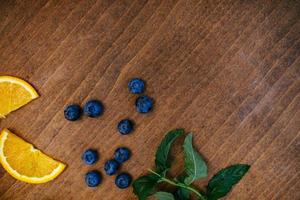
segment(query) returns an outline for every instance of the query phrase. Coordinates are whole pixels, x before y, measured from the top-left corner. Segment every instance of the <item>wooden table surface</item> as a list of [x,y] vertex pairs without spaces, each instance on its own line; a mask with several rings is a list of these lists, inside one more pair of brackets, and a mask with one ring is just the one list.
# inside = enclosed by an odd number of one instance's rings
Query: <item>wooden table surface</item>
[[[225,199],[244,200],[284,200],[300,200],[300,137],[300,1],[280,0],[249,1],[237,0],[148,0],[52,0],[24,1],[2,0],[0,4],[0,75],[13,75],[26,79],[36,87],[41,97],[0,121],[0,126],[9,128],[50,155],[67,163],[69,168],[58,178],[46,184],[32,185],[17,181],[11,177],[0,166],[0,200],[65,200],[72,199],[131,200],[138,199],[132,194],[132,189],[120,190],[114,186],[114,178],[104,176],[103,185],[93,190],[84,184],[84,175],[88,170],[97,169],[103,171],[103,163],[110,158],[117,147],[128,146],[134,155],[122,168],[135,178],[146,172],[147,168],[153,167],[155,150],[166,131],[179,127],[193,132],[195,146],[207,160],[210,177],[219,169],[234,163],[247,163],[252,166],[249,172]],[[82,104],[92,98],[100,99],[105,105],[105,115],[96,119],[85,118],[76,122],[65,121],[63,114],[64,107],[72,102]],[[147,94],[155,99],[155,108],[153,112],[143,115],[136,112],[134,106],[136,95],[129,94],[126,84],[133,77],[142,77],[147,83]],[[118,121],[128,117],[136,122],[135,132],[128,136],[120,136],[115,128]],[[97,148],[100,154],[100,161],[94,166],[86,166],[80,159],[81,153],[87,148]],[[180,153],[176,158],[174,171],[180,171]],[[195,187],[203,187],[209,178],[196,182]],[[178,154],[180,147],[179,142],[173,153]]]

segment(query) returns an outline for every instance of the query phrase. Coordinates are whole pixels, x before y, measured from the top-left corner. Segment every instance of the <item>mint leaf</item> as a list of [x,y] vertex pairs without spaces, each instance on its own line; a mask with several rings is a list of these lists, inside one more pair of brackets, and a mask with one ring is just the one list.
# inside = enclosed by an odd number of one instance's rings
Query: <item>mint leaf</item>
[[206,164],[204,160],[198,152],[193,148],[192,139],[193,137],[191,132],[188,136],[186,136],[183,147],[184,148],[185,160],[185,171],[187,175],[187,176],[184,181],[185,184],[189,185],[195,181],[195,180],[206,177],[207,175],[207,168]]
[[171,163],[169,157],[169,152],[172,144],[178,136],[185,134],[183,129],[176,129],[167,133],[166,135],[159,146],[156,153],[156,160],[155,158],[156,168],[158,173],[162,173],[165,175],[166,172],[170,169],[171,165]]
[[[177,189],[173,194],[174,194],[175,200],[190,200],[190,191],[184,188],[181,188],[181,187]],[[183,174],[180,175],[175,178],[175,180],[181,183],[184,183],[184,180],[186,176]]]
[[184,188],[178,188],[174,194],[175,200],[190,200],[190,191]]
[[220,198],[225,196],[232,188],[235,184],[237,184],[246,173],[249,170],[250,166],[245,164],[235,164],[237,165],[233,165],[221,170],[216,174],[215,174],[209,182],[207,188],[207,192],[208,200],[216,200]]
[[171,193],[163,192],[159,192],[155,193],[155,196],[157,200],[175,200],[173,195]]
[[149,196],[155,193],[155,188],[159,180],[159,177],[153,174],[147,174],[149,175],[142,176],[135,180],[133,184],[134,193],[138,196],[139,200],[144,200]]

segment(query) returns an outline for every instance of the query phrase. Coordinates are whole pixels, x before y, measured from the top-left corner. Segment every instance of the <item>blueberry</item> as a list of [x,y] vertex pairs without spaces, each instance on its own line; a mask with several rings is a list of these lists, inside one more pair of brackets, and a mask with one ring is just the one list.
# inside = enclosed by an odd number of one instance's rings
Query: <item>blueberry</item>
[[134,94],[140,94],[144,92],[145,88],[145,84],[143,80],[139,78],[133,78],[133,79],[129,81],[128,86],[130,92]]
[[116,177],[115,182],[116,186],[121,189],[124,189],[129,187],[132,181],[132,179],[130,175],[126,173],[122,173],[120,174]]
[[133,130],[134,123],[130,120],[128,119],[125,119],[121,120],[118,124],[118,130],[122,135],[126,135],[132,132]]
[[123,163],[129,159],[131,155],[131,153],[129,149],[124,147],[123,147],[116,149],[116,150],[114,154],[114,158],[117,162],[122,163]]
[[91,171],[87,173],[85,177],[85,181],[88,186],[91,187],[95,187],[99,185],[102,181],[102,179],[101,174],[97,171]]
[[87,165],[91,165],[95,163],[98,159],[98,155],[97,151],[90,149],[86,150],[82,155],[82,159]]
[[96,100],[91,100],[87,102],[84,106],[84,113],[88,116],[94,118],[99,116],[102,115],[102,114],[104,110],[103,104],[100,101]]
[[64,113],[65,118],[70,121],[74,121],[79,119],[81,116],[82,111],[80,106],[76,104],[72,104],[74,105],[69,105],[65,108]]
[[119,163],[117,161],[113,160],[109,160],[105,163],[104,167],[104,171],[105,169],[106,174],[110,176],[116,174],[117,171],[119,167]]
[[153,101],[150,97],[146,96],[141,96],[137,98],[135,103],[137,111],[141,113],[146,113],[152,110],[153,106]]

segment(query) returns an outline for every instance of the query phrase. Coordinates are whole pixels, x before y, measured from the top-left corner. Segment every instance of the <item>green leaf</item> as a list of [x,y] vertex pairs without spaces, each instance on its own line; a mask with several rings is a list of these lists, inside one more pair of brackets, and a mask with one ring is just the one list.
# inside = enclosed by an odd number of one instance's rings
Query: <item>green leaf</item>
[[157,200],[175,200],[173,195],[171,193],[163,192],[159,192],[155,193],[155,196]]
[[184,188],[178,188],[175,193],[174,195],[175,199],[176,200],[190,200],[190,191]]
[[215,174],[209,182],[207,188],[207,192],[208,200],[216,200],[220,198],[225,196],[232,188],[235,184],[237,184],[246,173],[249,170],[250,166],[245,164],[236,164],[221,170],[216,174]]
[[191,132],[188,136],[186,136],[183,147],[184,148],[185,160],[185,171],[187,175],[187,176],[184,181],[186,183],[185,184],[189,185],[195,181],[195,180],[206,177],[207,175],[207,168],[206,164],[204,160],[198,152],[193,148],[192,139],[193,137]]
[[163,173],[165,175],[166,172],[170,169],[171,165],[170,159],[169,156],[170,149],[172,144],[178,136],[185,134],[183,129],[176,129],[167,133],[166,135],[159,146],[156,153],[156,158],[155,160],[157,172],[161,174]]
[[[190,200],[190,193],[192,193],[188,190],[184,188],[178,188],[174,193],[175,200]],[[184,180],[186,176],[184,175],[186,174],[182,174],[178,176],[174,179],[179,182],[184,183]]]
[[149,175],[142,176],[135,180],[133,184],[134,192],[137,196],[138,196],[139,200],[144,200],[149,196],[155,193],[155,189],[158,182],[160,178],[157,176],[153,174],[147,174]]

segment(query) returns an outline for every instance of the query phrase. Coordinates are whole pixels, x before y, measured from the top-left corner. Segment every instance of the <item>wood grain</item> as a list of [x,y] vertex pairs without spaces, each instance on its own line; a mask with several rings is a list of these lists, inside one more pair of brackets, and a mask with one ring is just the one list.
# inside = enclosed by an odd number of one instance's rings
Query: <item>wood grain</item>
[[[0,167],[0,200],[100,199],[104,200],[137,199],[132,193],[132,189],[120,190],[114,187],[114,177],[105,177],[102,185],[96,189],[86,187],[83,177],[88,170],[97,169],[102,171],[103,163],[110,158],[117,147],[126,146],[131,148],[134,157],[121,168],[136,178],[153,166],[155,149],[166,131],[178,127],[194,132],[196,146],[208,162],[210,178],[217,170],[234,163],[247,163],[252,165],[251,170],[225,199],[248,200],[264,200],[276,199],[299,200],[300,154],[300,2],[290,0],[282,1],[204,0],[200,1],[192,0],[50,0],[30,1],[11,0],[0,2],[0,75],[13,75],[26,79],[36,87],[42,97],[0,121],[1,128],[8,127],[49,154],[67,163],[68,169],[56,180],[43,185],[30,185],[14,180]],[[64,107],[72,102],[82,104],[92,98],[100,99],[105,105],[105,114],[99,119],[85,119],[72,123],[65,120],[63,114]],[[137,114],[133,105],[137,96],[129,94],[126,87],[128,80],[133,77],[141,77],[147,81],[147,94],[155,99],[155,110],[146,115]],[[123,137],[118,134],[116,128],[117,121],[128,116],[136,122],[135,134]],[[90,146],[100,151],[100,161],[92,167],[84,165],[80,159],[81,153]],[[181,170],[179,143],[173,151],[176,155],[173,173]],[[203,188],[209,178],[195,184]]]

